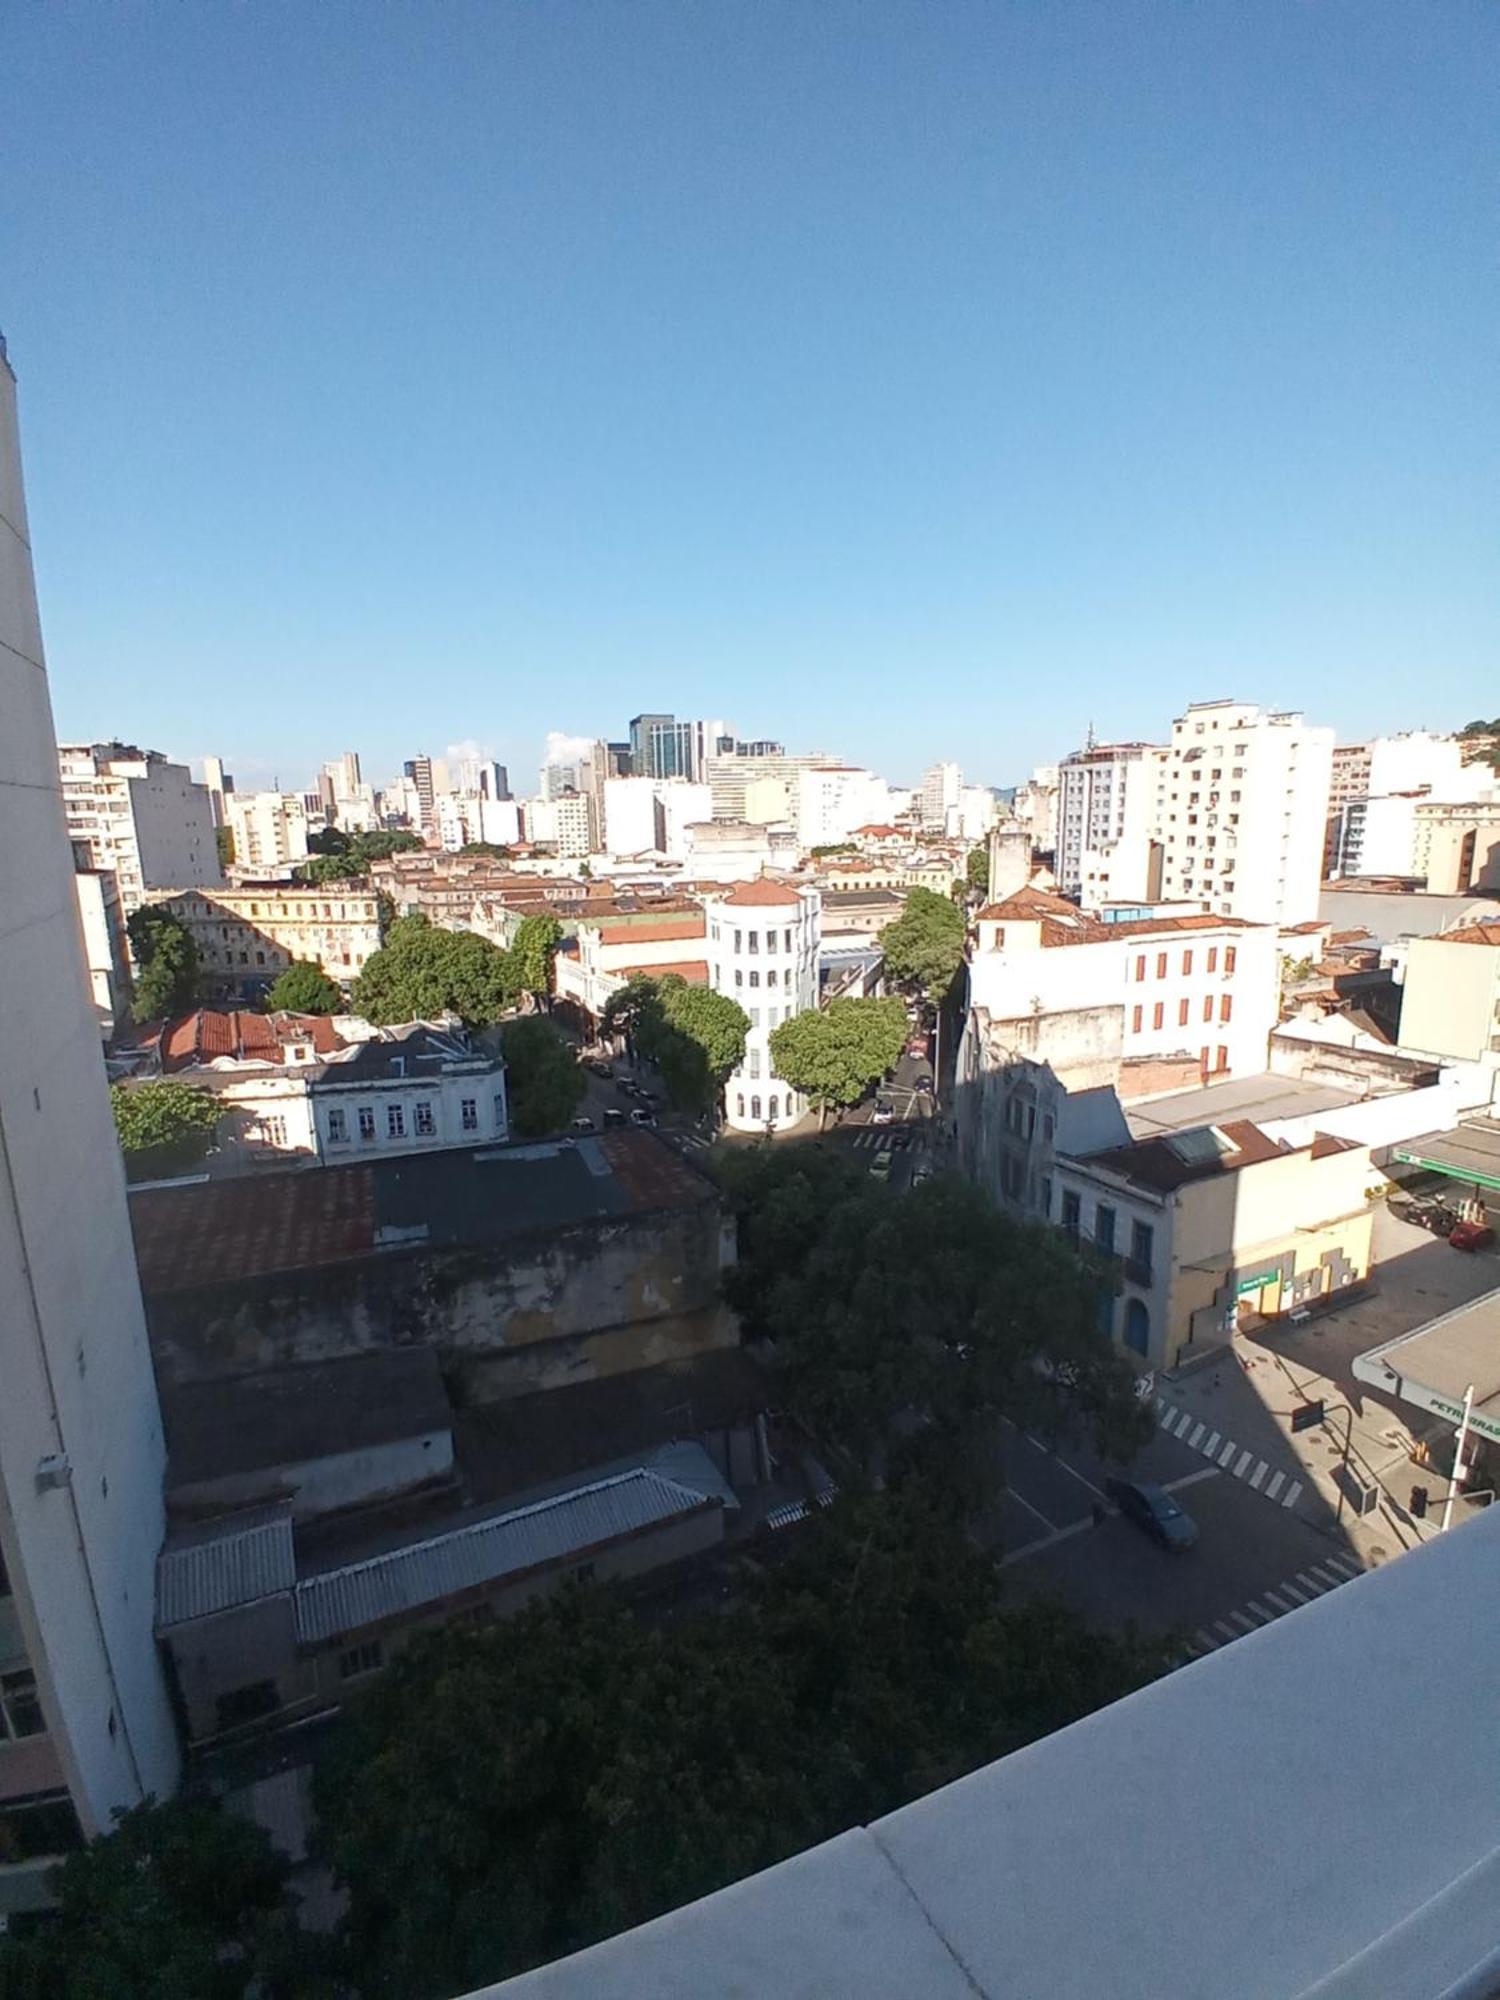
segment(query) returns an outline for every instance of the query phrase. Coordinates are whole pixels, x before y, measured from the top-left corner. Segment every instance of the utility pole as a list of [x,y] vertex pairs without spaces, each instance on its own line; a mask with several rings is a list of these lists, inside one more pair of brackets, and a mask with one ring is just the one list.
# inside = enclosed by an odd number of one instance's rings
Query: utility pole
[[1439,1533],[1449,1530],[1457,1490],[1464,1478],[1465,1470],[1463,1457],[1470,1421],[1475,1390],[1472,1383],[1466,1388],[1461,1422],[1456,1435],[1453,1471],[1450,1480]]

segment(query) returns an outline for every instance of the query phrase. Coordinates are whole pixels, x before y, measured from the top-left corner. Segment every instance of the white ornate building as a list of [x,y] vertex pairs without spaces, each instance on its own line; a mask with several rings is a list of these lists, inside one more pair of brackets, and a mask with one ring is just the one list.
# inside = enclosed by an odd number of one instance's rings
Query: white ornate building
[[782,1022],[817,1005],[821,897],[817,889],[760,878],[705,900],[710,986],[729,994],[745,1009],[750,1025],[744,1062],[729,1078],[725,1089],[726,1119],[732,1129],[748,1132],[785,1129],[799,1122],[807,1113],[806,1100],[777,1078],[770,1058],[769,1035]]

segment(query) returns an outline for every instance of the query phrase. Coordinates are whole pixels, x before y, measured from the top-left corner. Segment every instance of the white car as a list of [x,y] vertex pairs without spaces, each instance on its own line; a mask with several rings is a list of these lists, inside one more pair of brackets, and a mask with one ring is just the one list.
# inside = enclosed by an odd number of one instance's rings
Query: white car
[[634,1126],[644,1128],[654,1126],[656,1121],[653,1112],[646,1108],[638,1106],[630,1111],[630,1123]]
[[894,1111],[890,1103],[883,1101],[877,1101],[871,1114],[871,1124],[879,1126],[890,1125],[894,1120]]

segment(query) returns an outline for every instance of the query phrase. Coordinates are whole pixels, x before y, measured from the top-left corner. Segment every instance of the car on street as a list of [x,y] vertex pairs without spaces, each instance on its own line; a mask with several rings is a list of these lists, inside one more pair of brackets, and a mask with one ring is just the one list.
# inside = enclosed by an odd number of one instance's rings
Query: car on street
[[1139,1527],[1166,1549],[1178,1552],[1191,1548],[1199,1538],[1196,1524],[1168,1493],[1154,1483],[1112,1477],[1106,1480],[1105,1490],[1123,1517]]
[[890,1125],[894,1120],[894,1111],[892,1106],[884,1100],[878,1100],[871,1113],[871,1123],[878,1126]]
[[606,1129],[622,1127],[626,1122],[626,1114],[620,1109],[610,1106],[603,1111],[603,1124]]
[[934,1171],[930,1163],[923,1162],[916,1166],[911,1177],[911,1185],[915,1187],[931,1179]]
[[871,1176],[881,1181],[886,1181],[890,1178],[892,1162],[892,1153],[883,1150],[874,1156],[868,1170]]
[[601,1060],[589,1060],[585,1066],[593,1075],[602,1080],[609,1081],[613,1079],[613,1072],[611,1067],[608,1063]]
[[654,1114],[650,1109],[638,1106],[631,1111],[629,1115],[631,1124],[638,1127],[651,1127],[656,1123]]
[[586,1116],[579,1116],[572,1121],[572,1131],[579,1133],[586,1133],[593,1132],[595,1128],[593,1119]]

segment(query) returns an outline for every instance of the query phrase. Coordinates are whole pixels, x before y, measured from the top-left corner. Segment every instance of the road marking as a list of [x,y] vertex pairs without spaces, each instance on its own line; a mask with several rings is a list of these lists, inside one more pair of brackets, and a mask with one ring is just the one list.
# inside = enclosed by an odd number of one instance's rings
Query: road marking
[[1234,1467],[1233,1476],[1237,1479],[1242,1479],[1248,1466],[1251,1462],[1252,1454],[1249,1450],[1243,1450]]
[[1308,1593],[1291,1582],[1283,1582],[1278,1588],[1283,1593],[1293,1598],[1294,1602],[1300,1606],[1310,1601]]
[[1236,1611],[1228,1614],[1230,1619],[1241,1628],[1242,1633],[1250,1633],[1256,1629],[1255,1623],[1242,1612]]
[[1217,1463],[1222,1468],[1227,1468],[1238,1448],[1234,1441],[1229,1441],[1225,1445]]
[[1280,1504],[1284,1509],[1292,1506],[1303,1491],[1301,1481],[1293,1480],[1289,1486]]
[[1264,1481],[1269,1468],[1267,1462],[1262,1459],[1257,1464],[1255,1471],[1252,1475],[1249,1482],[1251,1489],[1258,1491]]
[[1319,1590],[1326,1591],[1334,1589],[1349,1579],[1337,1572],[1330,1574],[1329,1568],[1322,1566],[1310,1565],[1308,1573],[1299,1573],[1299,1579],[1304,1576],[1316,1580]]
[[1246,1610],[1253,1615],[1263,1624],[1267,1624],[1273,1621],[1275,1614],[1267,1610],[1265,1606],[1256,1599],[1246,1600]]
[[1195,1427],[1191,1436],[1187,1441],[1190,1449],[1197,1449],[1206,1430],[1206,1425],[1200,1421]]
[[1212,1458],[1217,1450],[1221,1441],[1221,1433],[1215,1430],[1201,1447],[1203,1454],[1207,1457]]
[[1056,1533],[1058,1525],[1027,1500],[1012,1487],[1005,1488],[1007,1494],[1041,1522],[1045,1529],[1050,1533]]
[[1286,1473],[1278,1468],[1266,1484],[1265,1491],[1265,1497],[1270,1500],[1274,1500],[1286,1479]]
[[1199,1628],[1197,1632],[1193,1635],[1195,1644],[1204,1652],[1215,1650],[1221,1642],[1215,1638],[1203,1628]]
[[1060,1529],[1047,1536],[1008,1552],[999,1559],[999,1567],[1006,1567],[1023,1558],[1030,1556],[1048,1548],[1065,1539],[1071,1538],[1090,1530],[1093,1526],[1091,1519],[1086,1518]]
[[1363,1573],[1362,1568],[1345,1557],[1329,1556],[1324,1559],[1326,1566],[1335,1570],[1345,1579],[1350,1579]]
[[1161,1491],[1173,1493],[1201,1482],[1206,1479],[1218,1476],[1219,1468],[1215,1466],[1208,1466],[1194,1471],[1164,1484]]
[[1275,1606],[1278,1612],[1283,1615],[1295,1608],[1295,1602],[1288,1603],[1277,1591],[1267,1589],[1262,1592],[1265,1600]]

